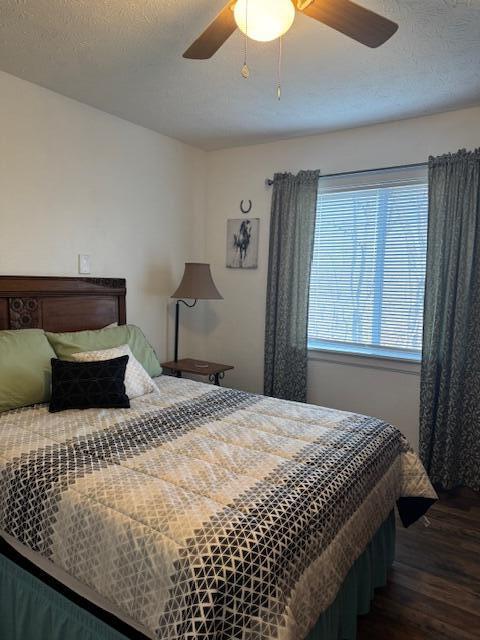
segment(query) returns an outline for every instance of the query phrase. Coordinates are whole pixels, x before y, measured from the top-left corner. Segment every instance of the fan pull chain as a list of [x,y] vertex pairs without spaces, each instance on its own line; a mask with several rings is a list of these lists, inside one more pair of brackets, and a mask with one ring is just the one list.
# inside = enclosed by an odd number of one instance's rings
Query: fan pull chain
[[244,79],[248,79],[250,74],[249,68],[247,63],[248,41],[248,35],[247,37],[248,29],[248,0],[245,4],[245,23],[246,27],[245,30],[246,31],[244,39],[244,62],[243,66],[241,70],[241,74]]
[[277,98],[280,102],[281,98],[281,73],[282,67],[281,69],[282,63],[282,38],[280,35],[279,42],[278,55],[277,78]]

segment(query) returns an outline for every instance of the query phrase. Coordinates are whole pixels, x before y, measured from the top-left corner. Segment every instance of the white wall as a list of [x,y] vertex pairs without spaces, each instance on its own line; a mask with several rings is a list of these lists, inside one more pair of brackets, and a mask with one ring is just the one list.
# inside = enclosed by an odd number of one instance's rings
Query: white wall
[[[326,173],[373,168],[425,161],[429,154],[437,155],[464,147],[471,148],[480,145],[480,107],[449,113],[268,144],[217,151],[208,154],[206,257],[212,264],[217,285],[226,300],[208,304],[207,320],[207,351],[209,358],[235,365],[235,370],[227,374],[228,385],[258,392],[263,389],[263,353],[266,281],[268,258],[269,216],[271,191],[264,184],[264,180],[275,172],[317,168]],[[378,416],[395,424],[404,431],[416,446],[418,439],[418,367],[396,364],[387,365],[371,360],[325,356],[321,359],[316,356],[309,361],[309,400],[316,403]],[[225,248],[226,218],[242,216],[239,209],[240,199],[250,199],[254,202],[251,217],[260,217],[259,269],[249,271],[225,269]]]
[[[168,297],[177,286],[186,260],[201,259],[204,253],[205,153],[193,148],[6,74],[0,72],[0,274],[77,275],[77,253],[92,254],[92,276],[126,277],[127,281],[127,319],[142,326],[162,359],[172,343],[170,315],[170,335],[167,339]],[[194,338],[201,356],[203,343],[197,338],[202,311],[187,318],[181,335],[186,351]]]
[[[172,306],[168,297],[179,282],[185,260],[210,260],[214,278],[226,300],[200,303],[197,309],[182,312],[182,353],[234,364],[235,370],[227,374],[226,384],[258,392],[263,387],[263,345],[270,203],[271,193],[263,181],[277,171],[319,168],[324,173],[361,169],[423,161],[428,156],[480,145],[480,107],[410,120],[262,145],[206,153],[0,72],[0,274],[55,275],[76,275],[78,253],[92,254],[92,276],[126,277],[128,287],[127,310],[129,320],[142,326],[161,357],[172,356]],[[337,356],[313,356],[309,363],[309,400],[316,403],[380,416],[399,426],[416,445],[418,437],[418,371],[413,366]],[[240,199],[253,199],[252,216],[260,217],[259,269],[250,271],[227,270],[225,266],[226,218],[240,216]]]

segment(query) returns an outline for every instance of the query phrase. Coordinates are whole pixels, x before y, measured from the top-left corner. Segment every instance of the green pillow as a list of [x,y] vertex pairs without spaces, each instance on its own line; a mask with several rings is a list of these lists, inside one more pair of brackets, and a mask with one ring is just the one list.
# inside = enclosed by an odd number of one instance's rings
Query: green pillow
[[55,354],[43,331],[39,329],[27,329],[23,330],[0,330],[0,412],[37,403],[47,402],[50,397],[51,367],[50,361]]
[[108,327],[101,329],[62,333],[45,332],[46,335],[58,358],[65,360],[73,360],[72,355],[75,353],[108,349],[128,344],[133,354],[146,370],[152,378],[158,376],[163,372],[153,349],[146,339],[142,331],[134,325],[121,325],[116,327]]

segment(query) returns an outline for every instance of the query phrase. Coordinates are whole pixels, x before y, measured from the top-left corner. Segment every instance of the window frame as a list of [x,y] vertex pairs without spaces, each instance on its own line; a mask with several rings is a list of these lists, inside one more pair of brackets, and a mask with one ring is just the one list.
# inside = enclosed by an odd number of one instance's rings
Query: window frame
[[[428,164],[409,165],[382,169],[365,170],[320,176],[319,180],[318,199],[322,193],[391,187],[396,186],[420,184],[428,185]],[[335,357],[337,354],[342,360],[346,359],[365,358],[370,359],[372,363],[386,361],[411,364],[415,370],[422,361],[422,351],[413,349],[393,348],[331,340],[321,340],[309,336],[307,326],[307,347],[309,354],[318,354],[312,359],[322,359],[321,353]]]

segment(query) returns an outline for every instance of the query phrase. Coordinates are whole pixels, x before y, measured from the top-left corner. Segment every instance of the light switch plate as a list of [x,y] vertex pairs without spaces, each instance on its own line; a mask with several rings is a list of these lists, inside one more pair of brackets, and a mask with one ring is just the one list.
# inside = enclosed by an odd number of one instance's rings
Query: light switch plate
[[90,255],[86,254],[79,254],[78,259],[78,268],[79,274],[90,274],[91,272],[91,262]]

